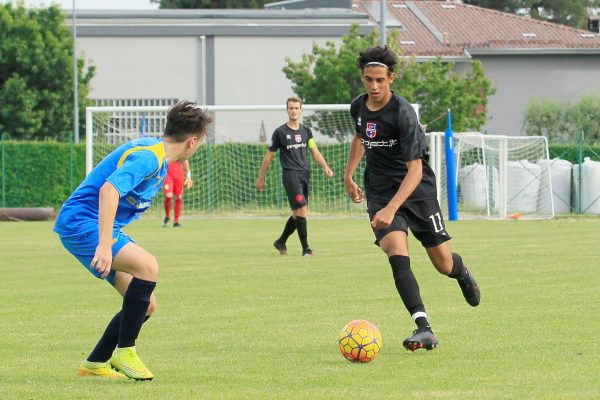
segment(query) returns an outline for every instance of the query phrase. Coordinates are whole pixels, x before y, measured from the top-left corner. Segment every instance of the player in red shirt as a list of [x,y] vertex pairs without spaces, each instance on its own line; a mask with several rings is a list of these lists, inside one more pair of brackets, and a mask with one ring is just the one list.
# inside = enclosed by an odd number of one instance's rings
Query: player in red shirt
[[188,160],[185,160],[183,163],[179,162],[173,162],[168,165],[168,172],[163,186],[164,192],[164,202],[165,216],[162,227],[167,227],[170,220],[170,214],[173,196],[175,196],[174,209],[174,222],[173,227],[181,227],[179,222],[183,205],[183,197],[184,185],[188,190],[193,186],[193,182],[191,178],[191,172]]

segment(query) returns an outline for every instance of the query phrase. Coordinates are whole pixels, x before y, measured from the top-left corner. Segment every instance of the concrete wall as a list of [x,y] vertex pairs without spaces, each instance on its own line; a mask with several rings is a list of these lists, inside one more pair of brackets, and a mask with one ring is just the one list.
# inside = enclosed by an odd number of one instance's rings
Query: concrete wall
[[495,95],[489,97],[489,119],[484,128],[489,134],[520,135],[525,134],[522,130],[526,106],[534,98],[548,98],[562,101],[567,100],[576,101],[586,94],[600,94],[600,55],[496,55],[494,56],[476,56],[482,62],[486,74],[492,81],[497,90]]
[[314,43],[323,46],[328,39],[339,44],[339,38],[295,37],[217,37],[215,41],[215,104],[223,105],[236,104],[283,104],[286,98],[292,95],[291,83],[285,76],[281,69],[286,65],[285,58],[289,57],[294,61],[300,61],[303,53],[310,53]]
[[[287,98],[294,95],[289,81],[281,69],[286,65],[285,58],[289,57],[294,61],[300,61],[303,53],[310,53],[314,43],[323,46],[327,40],[339,42],[338,38],[294,37],[219,37],[215,39],[214,54],[214,105],[284,105]],[[288,120],[286,111],[266,111],[264,112],[217,112],[215,120],[215,139],[217,143],[232,141],[257,142],[262,124],[268,141],[270,140],[273,130]],[[326,138],[315,134],[315,140],[326,142]]]
[[180,98],[197,99],[200,88],[200,70],[201,62],[199,38],[191,37],[83,37],[78,39],[78,48],[85,58],[96,66],[96,73],[91,83],[90,97],[94,99],[169,98]]
[[[283,105],[288,97],[294,95],[290,82],[282,71],[287,56],[296,61],[300,61],[302,54],[311,52],[313,44],[324,45],[326,41],[341,42],[337,37],[277,37],[233,36],[211,37],[178,36],[162,37],[151,36],[141,37],[83,37],[78,40],[78,48],[90,62],[96,66],[96,74],[92,81],[90,97],[94,99],[190,99],[206,104],[229,105]],[[257,112],[217,112],[211,136],[216,143],[232,141],[257,142],[263,125],[265,137],[269,140],[274,129],[288,119],[284,110]],[[322,142],[331,140],[315,132],[315,139]]]

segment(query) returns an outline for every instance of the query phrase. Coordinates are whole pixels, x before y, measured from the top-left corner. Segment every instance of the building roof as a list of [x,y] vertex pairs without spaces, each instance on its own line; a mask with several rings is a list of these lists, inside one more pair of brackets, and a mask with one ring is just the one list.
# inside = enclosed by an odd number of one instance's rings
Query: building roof
[[[600,35],[596,33],[534,19],[527,17],[464,4],[453,1],[440,1],[424,0],[418,1],[386,0],[386,18],[387,26],[397,27],[400,31],[399,38],[401,48],[407,54],[419,57],[468,57],[472,54],[600,54]],[[367,13],[374,22],[379,24],[380,16],[380,0],[353,0],[353,7],[355,11]]]
[[[600,54],[600,34],[499,11],[463,4],[456,1],[424,0],[386,0],[386,21],[388,28],[395,27],[400,30],[399,36],[400,46],[405,53],[420,58],[439,57],[453,59],[468,59],[475,54]],[[359,24],[360,34],[366,34],[379,24],[381,0],[352,0],[352,8],[261,9],[199,10],[78,10],[78,35],[83,36],[144,36],[155,35],[166,36],[211,35],[234,36],[242,35],[265,36],[340,36],[347,33],[351,24]],[[72,13],[68,9],[66,13],[69,19]],[[298,0],[289,0],[272,5]]]
[[[126,10],[77,10],[77,35],[82,36],[257,36],[317,36],[336,37],[347,34],[353,24],[358,24],[360,33],[365,35],[372,31],[374,26],[366,13],[360,13],[348,8],[338,8],[334,9],[302,9],[298,10],[258,9],[234,9],[230,10],[216,9],[204,9]],[[71,26],[73,16],[71,10],[65,10],[67,26]]]
[[293,9],[316,8],[344,8],[348,9],[351,8],[352,0],[284,0],[265,4],[263,8],[272,9]]
[[[348,33],[351,25],[358,24],[361,34],[368,34],[374,27],[367,14],[357,12],[351,9],[335,8],[337,9],[300,9],[290,10],[268,9],[178,9],[142,10],[77,10],[77,27],[79,36],[260,36],[340,36]],[[67,24],[70,27],[72,20],[72,10],[66,10]]]
[[[330,8],[322,9],[307,8],[290,10],[280,9],[174,9],[140,10],[81,9],[77,11],[77,17],[100,20],[109,19],[137,21],[135,20],[196,20],[200,21],[207,20],[251,20],[262,19],[266,20],[281,19],[293,20],[302,19],[320,20],[325,19],[363,19],[367,17],[350,9],[338,8]],[[71,18],[72,9],[68,9],[64,12]]]

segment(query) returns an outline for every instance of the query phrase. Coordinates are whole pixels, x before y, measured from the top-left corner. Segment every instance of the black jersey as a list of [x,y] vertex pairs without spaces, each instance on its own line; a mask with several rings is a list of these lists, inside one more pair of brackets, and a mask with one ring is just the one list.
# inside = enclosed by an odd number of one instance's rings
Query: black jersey
[[301,124],[298,130],[291,129],[286,123],[276,128],[272,136],[271,144],[268,149],[273,152],[280,150],[280,161],[283,170],[308,170],[309,166],[307,154],[308,141],[314,137],[310,129]]
[[351,102],[351,114],[356,123],[356,131],[360,138],[365,150],[367,163],[364,177],[366,194],[368,200],[388,203],[396,193],[407,172],[406,161],[421,159],[423,163],[423,172],[421,181],[408,200],[418,200],[436,197],[435,175],[428,164],[428,147],[424,133],[412,105],[405,99],[393,93],[391,100],[381,110],[371,111],[366,107],[367,94],[362,94]]

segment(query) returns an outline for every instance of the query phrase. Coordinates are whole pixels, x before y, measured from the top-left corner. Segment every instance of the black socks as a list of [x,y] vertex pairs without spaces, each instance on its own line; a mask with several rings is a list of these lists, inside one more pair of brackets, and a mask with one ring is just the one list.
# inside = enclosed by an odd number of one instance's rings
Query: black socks
[[296,222],[292,216],[290,216],[286,222],[284,229],[280,237],[277,241],[283,244],[285,244],[290,235],[292,235],[296,229]]
[[118,342],[118,335],[121,317],[121,311],[119,311],[112,319],[107,326],[104,333],[92,352],[87,359],[89,362],[105,362],[109,360]]
[[119,333],[118,336],[118,347],[122,348],[134,346],[140,330],[145,318],[150,301],[151,295],[157,283],[155,282],[139,279],[134,277],[131,282],[123,298],[123,305],[121,313]]
[[406,256],[397,255],[389,257],[389,260],[392,270],[396,288],[406,308],[417,325],[419,330],[431,330],[428,321],[424,306],[421,299],[419,287],[415,277],[410,267],[410,258]]
[[307,222],[306,218],[302,217],[296,217],[290,216],[286,222],[284,229],[281,235],[276,241],[284,245],[289,237],[289,236],[293,234],[296,229],[298,234],[303,250],[309,249],[307,238]]
[[298,232],[298,234],[303,250],[309,248],[308,242],[307,239],[307,222],[306,218],[302,217],[296,217],[295,222],[296,228]]
[[452,257],[453,263],[452,271],[447,275],[451,278],[457,279],[461,277],[465,272],[465,269],[461,256],[456,253],[452,253]]
[[[100,339],[92,352],[87,359],[87,361],[94,362],[107,362],[111,357],[117,345],[118,341],[119,330],[121,315],[121,311],[119,311],[108,324],[101,339]],[[144,322],[148,320],[151,316],[145,316]]]

